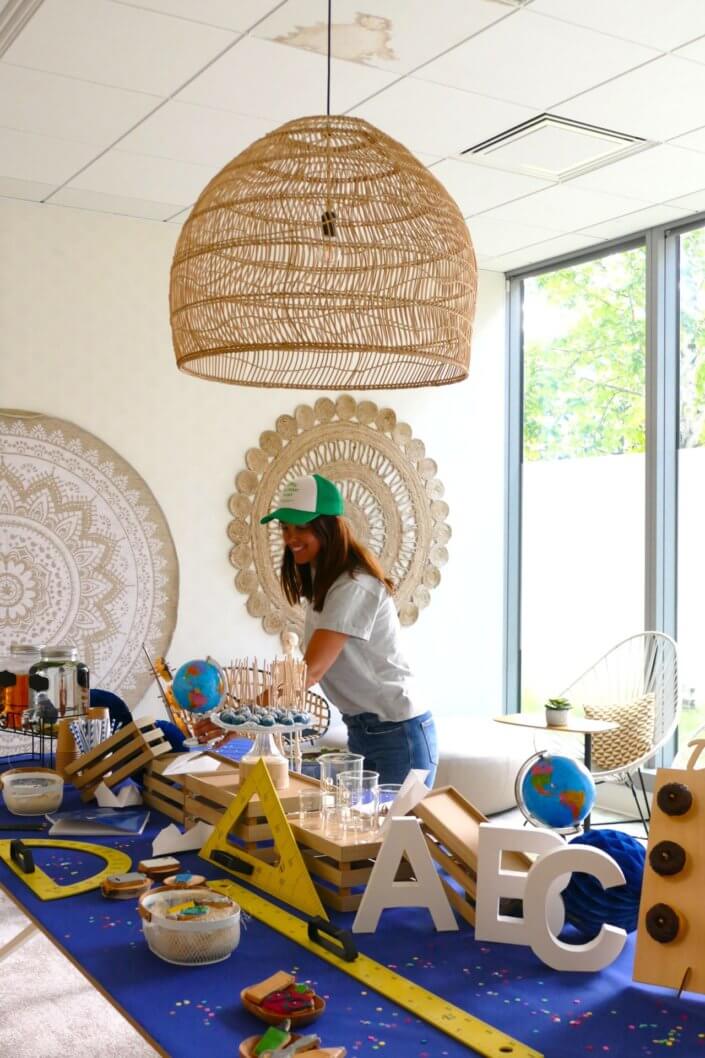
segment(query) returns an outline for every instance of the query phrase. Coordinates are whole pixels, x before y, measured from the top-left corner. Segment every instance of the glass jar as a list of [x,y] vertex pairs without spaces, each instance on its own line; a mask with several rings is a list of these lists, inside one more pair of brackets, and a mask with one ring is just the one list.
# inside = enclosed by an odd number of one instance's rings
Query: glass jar
[[29,676],[32,666],[40,659],[42,647],[36,644],[22,643],[11,643],[9,656],[0,660],[0,667],[4,672],[8,672],[16,677],[13,683],[3,688],[6,721],[7,727],[15,730],[22,727],[22,715],[28,707],[30,698],[29,683]]
[[30,710],[33,715],[38,714],[40,704],[46,705],[47,699],[55,708],[59,718],[87,714],[89,706],[90,680],[88,667],[78,660],[78,650],[69,644],[42,648],[41,659],[30,667]]

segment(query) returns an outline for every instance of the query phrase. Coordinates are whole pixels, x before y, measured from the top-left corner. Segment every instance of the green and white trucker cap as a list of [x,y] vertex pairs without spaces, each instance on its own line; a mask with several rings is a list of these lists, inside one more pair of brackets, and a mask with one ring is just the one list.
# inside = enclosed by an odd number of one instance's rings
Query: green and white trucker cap
[[261,519],[261,524],[277,519],[284,522],[296,525],[306,524],[321,515],[342,515],[344,511],[344,504],[342,495],[335,484],[321,475],[315,474],[310,476],[301,477],[286,483],[282,490],[281,499],[281,506]]

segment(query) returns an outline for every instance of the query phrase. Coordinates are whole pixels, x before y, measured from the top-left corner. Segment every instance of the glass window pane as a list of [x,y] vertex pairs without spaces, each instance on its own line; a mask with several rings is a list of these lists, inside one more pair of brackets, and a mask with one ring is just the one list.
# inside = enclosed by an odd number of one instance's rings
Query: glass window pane
[[678,523],[678,629],[680,689],[683,709],[679,731],[679,745],[683,748],[695,730],[705,723],[705,652],[703,648],[703,601],[705,597],[705,559],[702,546],[702,529],[705,513],[705,229],[700,228],[681,236],[679,243],[679,384]]
[[522,507],[521,710],[537,711],[548,696],[554,697],[621,638],[643,630],[644,596],[645,383],[645,249],[640,247],[539,275],[524,282],[523,355],[524,373],[523,412],[524,418]]

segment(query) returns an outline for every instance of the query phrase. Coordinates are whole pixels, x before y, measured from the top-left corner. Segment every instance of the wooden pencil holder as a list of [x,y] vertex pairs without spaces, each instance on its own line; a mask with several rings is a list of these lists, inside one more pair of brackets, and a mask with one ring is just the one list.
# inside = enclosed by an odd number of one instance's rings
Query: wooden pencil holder
[[98,785],[103,782],[110,788],[144,767],[155,758],[171,751],[170,743],[152,718],[140,718],[121,728],[109,738],[81,757],[65,766],[64,775],[78,790],[83,801],[88,801],[92,798]]
[[55,766],[57,771],[62,777],[67,778],[67,767],[76,761],[77,755],[75,740],[70,728],[73,718],[61,718],[57,724],[57,738],[55,754]]

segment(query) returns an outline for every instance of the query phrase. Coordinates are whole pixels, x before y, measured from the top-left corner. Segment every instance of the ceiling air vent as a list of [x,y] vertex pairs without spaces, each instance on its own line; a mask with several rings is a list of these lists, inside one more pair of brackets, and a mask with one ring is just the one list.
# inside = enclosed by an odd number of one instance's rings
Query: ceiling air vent
[[565,180],[651,146],[651,141],[626,134],[547,114],[543,114],[460,152],[479,161],[484,160],[498,167],[557,181]]

